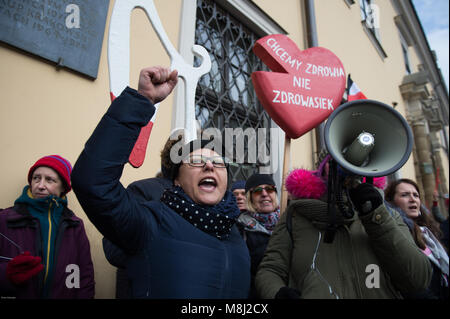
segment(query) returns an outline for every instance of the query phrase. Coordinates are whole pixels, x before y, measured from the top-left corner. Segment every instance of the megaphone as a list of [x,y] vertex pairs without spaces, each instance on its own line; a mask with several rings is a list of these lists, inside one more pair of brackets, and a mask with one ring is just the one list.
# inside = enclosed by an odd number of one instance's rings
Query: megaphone
[[329,117],[324,129],[324,138],[327,149],[333,159],[344,169],[352,174],[369,177],[377,177],[389,175],[400,169],[408,159],[412,150],[413,138],[411,128],[401,114],[393,108],[383,103],[372,100],[355,100],[344,104],[337,108]]

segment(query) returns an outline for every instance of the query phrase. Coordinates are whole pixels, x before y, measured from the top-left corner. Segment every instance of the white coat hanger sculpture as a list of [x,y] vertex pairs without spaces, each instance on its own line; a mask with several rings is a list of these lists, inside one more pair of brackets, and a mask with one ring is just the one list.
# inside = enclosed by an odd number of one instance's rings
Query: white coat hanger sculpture
[[[193,54],[201,59],[201,65],[197,67],[185,62],[183,58],[174,47],[168,37],[163,27],[156,9],[153,0],[116,0],[114,6],[112,13],[109,30],[108,51],[108,56],[110,87],[110,94],[112,100],[119,95],[129,84],[130,56],[130,19],[131,13],[134,8],[140,8],[144,10],[161,42],[169,56],[171,60],[171,69],[178,69],[178,76],[184,80],[185,90],[185,119],[184,135],[186,143],[196,138],[195,103],[195,91],[200,77],[209,72],[211,68],[211,62],[210,57],[207,51],[204,47],[197,45],[193,45],[192,50]],[[156,111],[148,125],[142,128],[138,139],[129,158],[129,163],[134,167],[140,167],[144,160],[148,141],[159,105],[155,105]]]

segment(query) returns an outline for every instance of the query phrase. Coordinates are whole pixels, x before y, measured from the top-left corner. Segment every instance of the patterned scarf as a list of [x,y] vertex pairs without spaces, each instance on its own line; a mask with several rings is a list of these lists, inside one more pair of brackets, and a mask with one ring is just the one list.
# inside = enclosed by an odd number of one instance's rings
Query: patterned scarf
[[230,191],[226,191],[224,197],[219,203],[214,206],[204,205],[194,203],[191,198],[187,195],[181,187],[177,186],[173,186],[172,188],[165,190],[160,200],[177,213],[187,221],[197,228],[208,234],[217,238],[220,240],[228,238],[231,231],[231,229],[240,213],[234,196]]
[[271,233],[275,227],[279,219],[280,215],[280,211],[278,208],[277,210],[271,213],[265,213],[251,212],[251,216],[255,218],[261,225]]
[[447,253],[444,248],[436,238],[432,232],[425,226],[420,226],[426,245],[426,249],[422,251],[427,255],[427,256],[445,275],[449,276],[449,258]]

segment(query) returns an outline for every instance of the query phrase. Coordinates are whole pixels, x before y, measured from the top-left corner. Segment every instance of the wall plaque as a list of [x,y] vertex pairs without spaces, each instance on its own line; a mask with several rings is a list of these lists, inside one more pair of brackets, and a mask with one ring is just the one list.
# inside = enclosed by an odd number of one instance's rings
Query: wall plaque
[[0,0],[0,40],[11,45],[54,62],[60,67],[65,67],[79,72],[93,78],[97,77],[99,61],[101,52],[106,20],[110,0],[97,0],[93,1],[81,0]]

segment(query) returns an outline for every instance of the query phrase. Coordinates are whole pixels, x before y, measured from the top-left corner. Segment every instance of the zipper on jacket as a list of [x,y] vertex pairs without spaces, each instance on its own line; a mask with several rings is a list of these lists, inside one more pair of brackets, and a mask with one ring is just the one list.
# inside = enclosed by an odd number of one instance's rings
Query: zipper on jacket
[[[224,293],[228,296],[229,299],[229,294],[228,281],[229,277],[231,283],[231,274],[229,274],[230,267],[229,266],[229,257],[228,248],[226,244],[224,244],[225,256],[225,275],[224,277],[225,281],[223,287],[223,292]],[[222,297],[223,299],[225,295],[223,294],[222,294],[221,298]]]
[[46,269],[44,279],[44,285],[46,281],[48,276],[49,266],[50,249],[51,243],[51,234],[52,230],[51,217],[51,211],[52,203],[49,204],[48,215],[48,220],[49,224],[48,233],[47,243],[46,262]]
[[[69,227],[64,211],[65,208],[63,208],[63,212],[61,216],[59,224],[55,224],[55,228],[56,226],[58,227],[53,230],[55,233],[55,237],[53,247],[54,247],[54,251],[52,261],[53,265],[53,273],[56,273],[58,265],[57,264],[57,257],[59,254],[61,243],[65,230]],[[53,291],[52,288],[56,285],[55,281],[52,281],[51,285],[48,287],[50,287],[49,294],[50,298],[52,298],[51,291]],[[59,205],[57,201],[55,201],[55,202],[58,208],[60,206]]]
[[[46,262],[46,269],[44,279],[44,285],[45,285],[48,275],[50,259],[51,240],[52,230],[52,221],[51,214],[52,202],[50,202],[48,212],[48,223],[49,221],[48,236]],[[58,204],[54,198],[52,200],[58,207]]]

